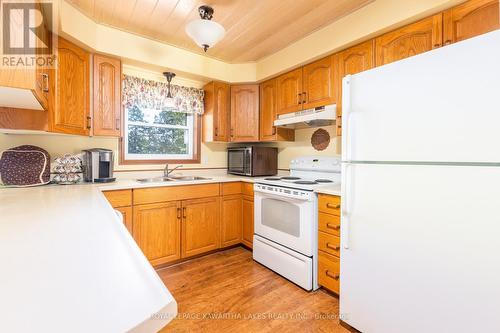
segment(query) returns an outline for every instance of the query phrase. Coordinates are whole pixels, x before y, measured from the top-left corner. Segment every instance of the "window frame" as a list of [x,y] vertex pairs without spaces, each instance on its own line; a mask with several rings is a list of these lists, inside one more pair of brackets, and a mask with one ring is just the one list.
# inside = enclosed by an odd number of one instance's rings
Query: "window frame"
[[192,149],[193,151],[192,158],[188,159],[126,159],[126,146],[125,137],[126,131],[125,126],[127,126],[127,118],[125,107],[122,106],[121,116],[122,130],[120,134],[120,142],[119,146],[120,152],[119,165],[142,165],[167,164],[167,163],[174,164],[199,164],[201,159],[200,149],[201,143],[201,116],[197,114],[193,114],[193,134]]

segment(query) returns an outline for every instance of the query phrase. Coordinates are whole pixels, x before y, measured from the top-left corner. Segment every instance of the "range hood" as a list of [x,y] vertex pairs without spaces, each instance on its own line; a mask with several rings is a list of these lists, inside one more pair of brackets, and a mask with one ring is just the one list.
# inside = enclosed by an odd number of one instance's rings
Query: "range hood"
[[311,109],[304,110],[293,113],[289,113],[278,116],[278,119],[274,121],[274,126],[278,127],[293,128],[295,129],[300,128],[315,127],[326,126],[330,125],[335,121],[336,117],[336,104],[328,105]]

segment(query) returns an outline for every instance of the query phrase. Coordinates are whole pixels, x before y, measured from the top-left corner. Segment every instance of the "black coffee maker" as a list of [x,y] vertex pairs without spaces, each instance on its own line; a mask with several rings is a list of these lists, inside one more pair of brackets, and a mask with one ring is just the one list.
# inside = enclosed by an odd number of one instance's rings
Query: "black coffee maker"
[[112,182],[116,180],[113,177],[113,153],[111,150],[99,148],[92,148],[94,149],[83,150],[83,175],[86,182],[101,183]]

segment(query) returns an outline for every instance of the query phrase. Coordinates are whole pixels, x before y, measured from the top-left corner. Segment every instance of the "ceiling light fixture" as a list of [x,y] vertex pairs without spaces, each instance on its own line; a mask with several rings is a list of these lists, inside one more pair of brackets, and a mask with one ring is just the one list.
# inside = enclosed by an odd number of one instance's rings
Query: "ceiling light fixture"
[[185,30],[188,36],[194,40],[196,44],[203,48],[205,53],[209,47],[213,47],[216,43],[222,39],[225,33],[224,27],[215,21],[211,21],[214,11],[212,7],[203,5],[198,8],[198,11],[201,18],[190,22],[187,24]]
[[171,72],[164,72],[163,74],[166,78],[168,83],[166,101],[165,106],[166,104],[167,111],[176,111],[177,109],[176,104],[175,106],[175,101],[171,93],[171,81],[176,75],[175,73]]

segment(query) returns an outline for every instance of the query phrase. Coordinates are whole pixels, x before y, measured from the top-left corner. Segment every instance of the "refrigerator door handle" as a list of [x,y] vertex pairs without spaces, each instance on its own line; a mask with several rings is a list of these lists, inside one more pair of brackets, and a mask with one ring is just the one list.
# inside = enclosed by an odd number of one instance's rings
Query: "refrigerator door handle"
[[349,120],[351,113],[351,97],[350,99],[351,93],[351,75],[346,75],[343,80],[342,95],[342,106],[343,104],[342,111],[342,129],[343,133],[342,138],[342,160],[348,162],[346,161],[350,161],[349,146]]
[[342,166],[341,185],[342,183],[341,196],[341,224],[340,237],[342,247],[347,250],[349,249],[349,233],[350,221],[349,217],[350,197],[352,194],[350,190],[353,181],[351,176],[349,184],[347,181],[349,169],[354,165],[345,161]]

